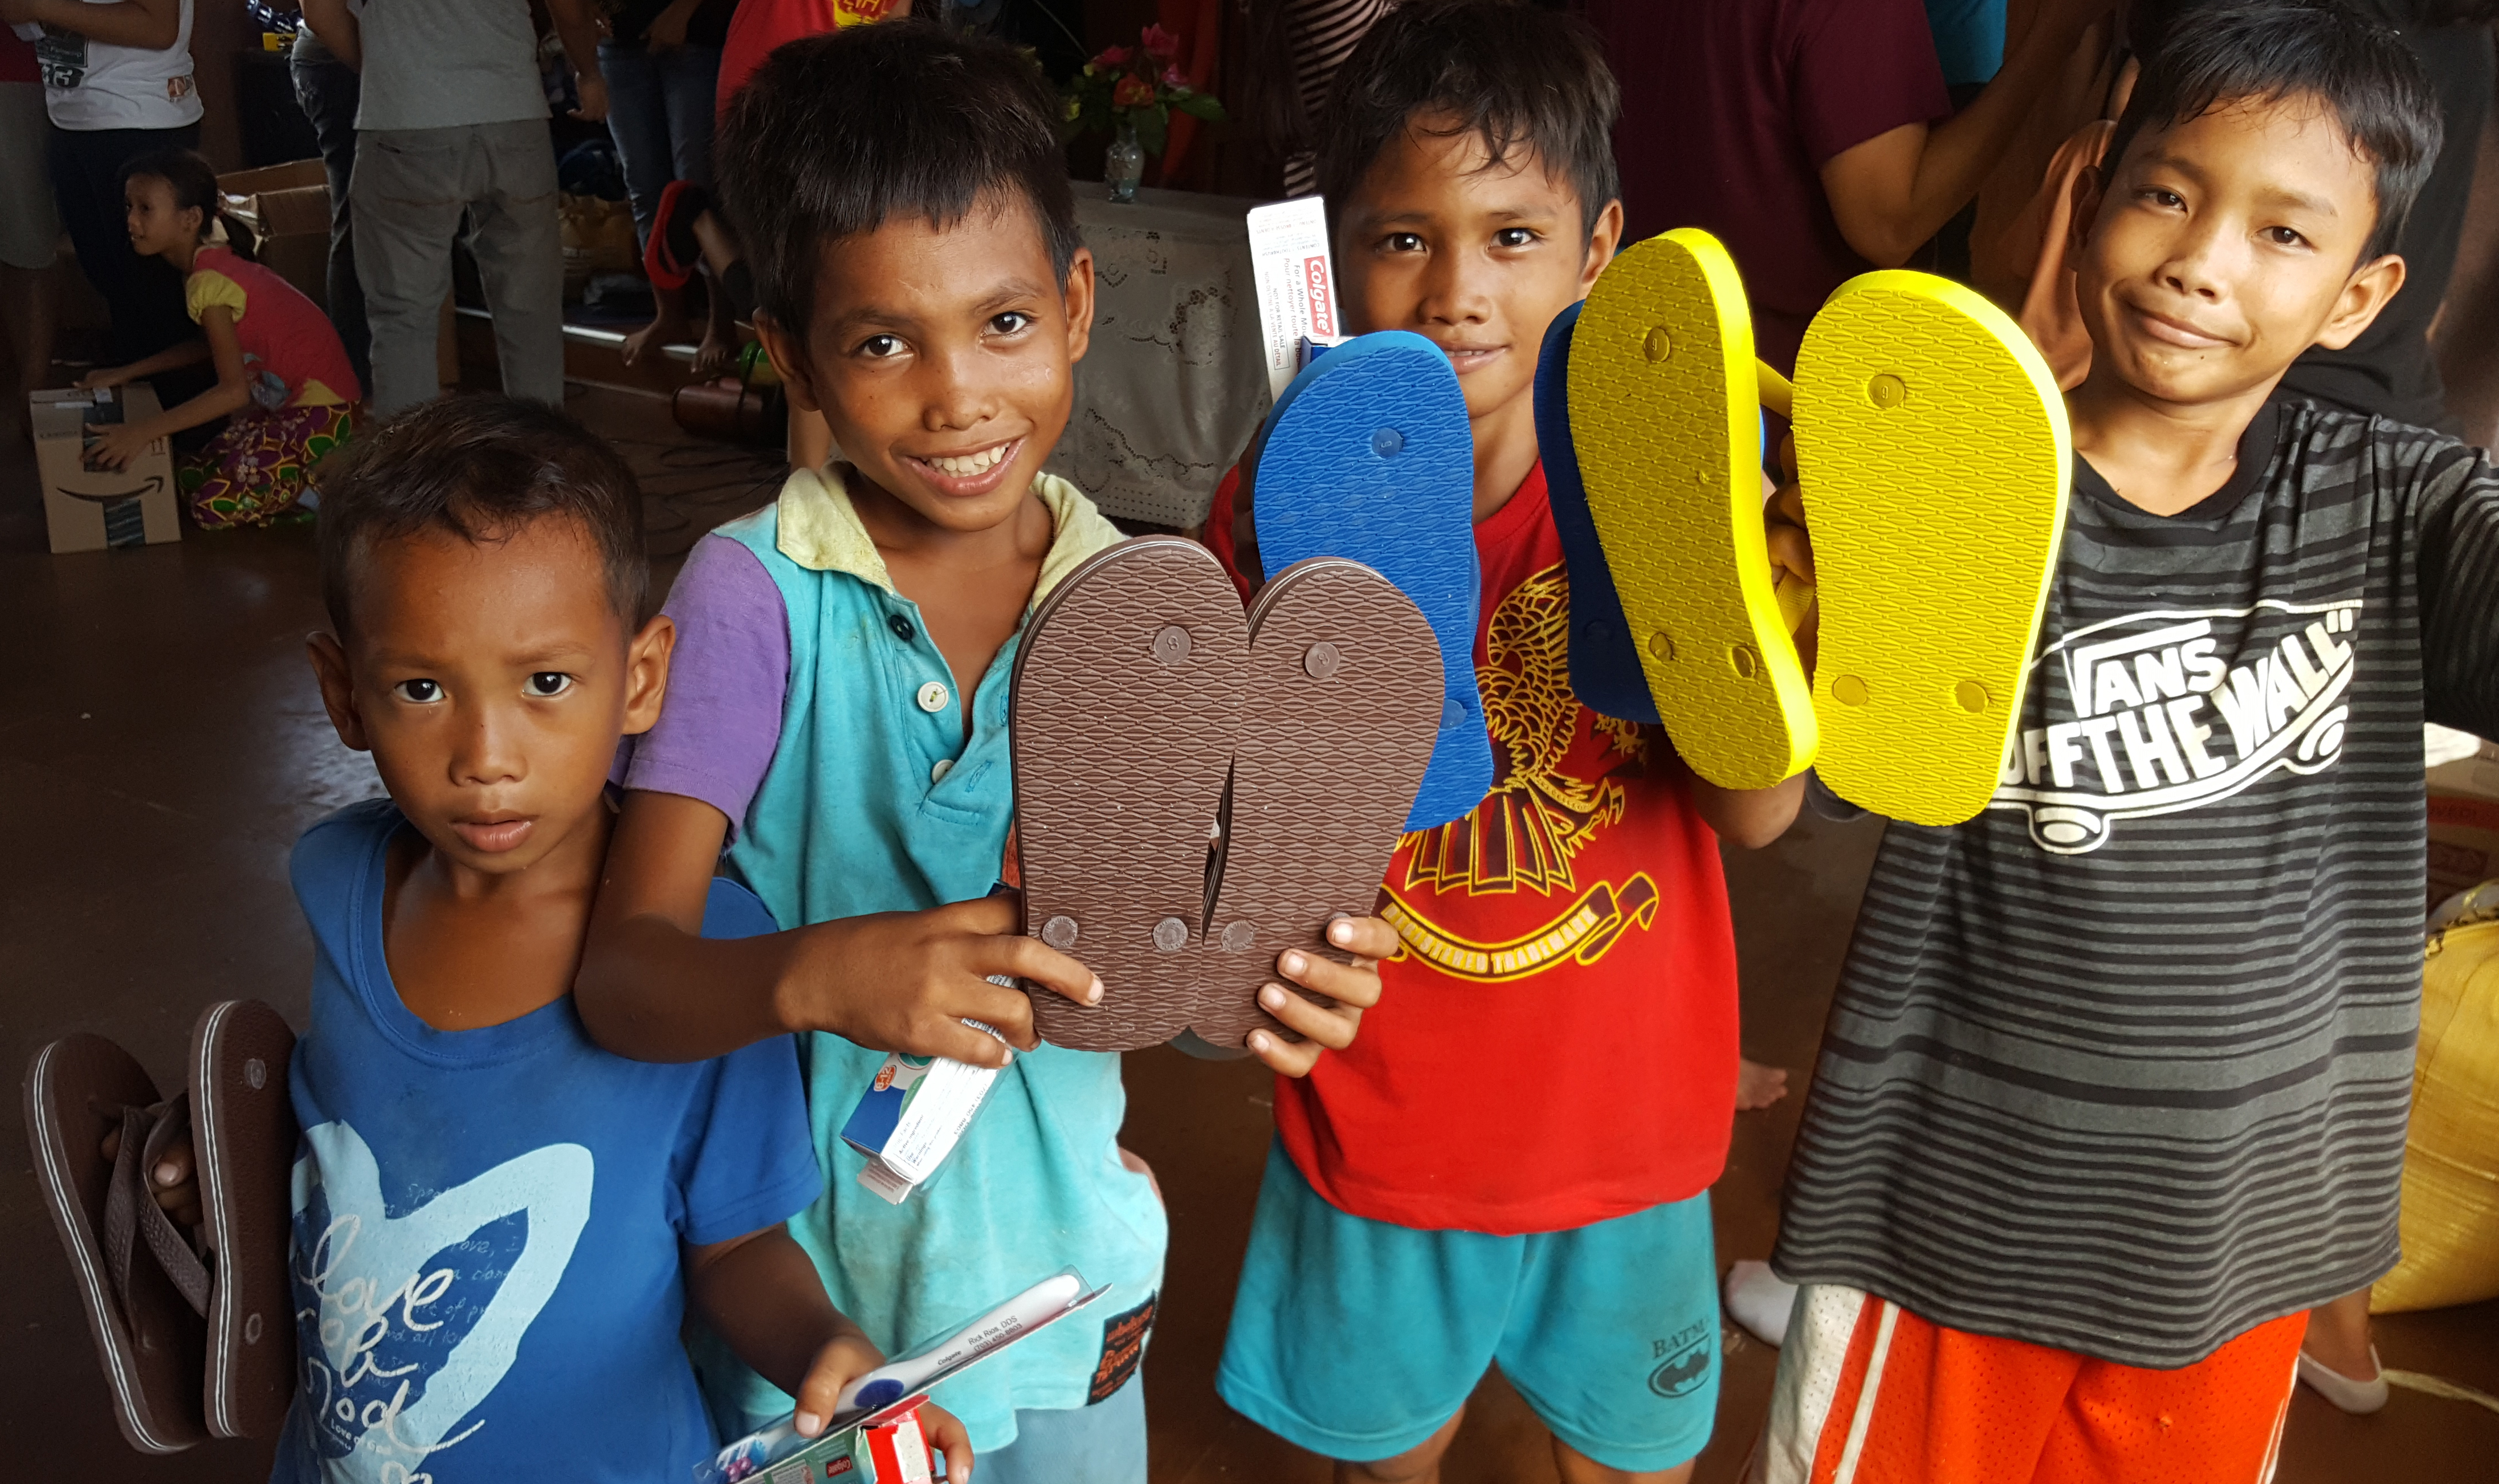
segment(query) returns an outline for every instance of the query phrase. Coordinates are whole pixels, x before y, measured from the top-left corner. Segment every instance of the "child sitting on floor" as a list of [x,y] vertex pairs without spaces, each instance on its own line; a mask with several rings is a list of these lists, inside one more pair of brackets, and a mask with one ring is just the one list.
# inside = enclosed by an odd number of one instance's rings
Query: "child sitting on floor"
[[2076,304],[2093,347],[2088,377],[2070,394],[2073,485],[2017,737],[1989,808],[1962,825],[1889,826],[1836,994],[1791,1170],[1774,1268],[1801,1287],[1782,1349],[1764,1459],[1767,1484],[1917,1478],[1939,1484],[2074,1484],[2178,1479],[2245,1484],[2271,1477],[2308,1309],[2391,1269],[2421,987],[2423,720],[2499,735],[2499,480],[2486,454],[2436,434],[2286,397],[2283,374],[2309,347],[2351,345],[2405,281],[2392,248],[2441,143],[2435,96],[2395,34],[2322,0],[2204,7],[2152,56],[2073,212]]
[[[214,173],[205,159],[189,150],[167,150],[135,158],[121,171],[134,250],[164,259],[184,274],[187,307],[204,336],[126,367],[96,371],[78,383],[82,389],[112,387],[210,359],[218,375],[214,387],[149,419],[110,428],[86,454],[90,465],[119,468],[159,438],[224,418],[227,422],[200,453],[182,458],[177,477],[201,528],[266,524],[297,508],[308,491],[311,468],[347,437],[362,391],[338,334],[318,306],[253,258],[250,229],[222,211]],[[209,245],[210,228],[224,223],[227,245]]]

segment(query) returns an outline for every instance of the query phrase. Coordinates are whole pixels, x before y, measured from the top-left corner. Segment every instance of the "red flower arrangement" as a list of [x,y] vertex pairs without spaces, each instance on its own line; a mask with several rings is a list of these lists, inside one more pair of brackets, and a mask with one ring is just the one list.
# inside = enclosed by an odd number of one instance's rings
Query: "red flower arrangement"
[[1065,131],[1069,137],[1094,131],[1114,131],[1122,123],[1133,129],[1140,147],[1159,156],[1167,142],[1170,115],[1175,112],[1209,122],[1220,122],[1227,116],[1216,96],[1190,88],[1178,62],[1179,37],[1159,25],[1147,25],[1136,47],[1114,46],[1096,54],[1063,89]]

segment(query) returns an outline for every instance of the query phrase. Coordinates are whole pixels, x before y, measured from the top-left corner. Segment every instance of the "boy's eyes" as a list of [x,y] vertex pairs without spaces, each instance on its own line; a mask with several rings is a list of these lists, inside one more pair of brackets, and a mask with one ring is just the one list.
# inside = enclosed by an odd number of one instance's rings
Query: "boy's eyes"
[[393,687],[391,694],[405,701],[417,704],[430,704],[442,698],[443,689],[438,682],[428,678],[417,678],[401,682]]
[[569,690],[574,683],[573,677],[564,672],[534,672],[524,684],[524,694],[536,698],[550,698],[561,694]]
[[2158,187],[2149,187],[2141,193],[2144,200],[2156,206],[2165,209],[2181,209],[2185,204],[2183,197],[2173,191]]
[[1535,240],[1535,233],[1530,229],[1522,227],[1513,227],[1498,230],[1494,236],[1494,241],[1497,246],[1513,248],[1531,245]]
[[2275,226],[2261,230],[2265,240],[2279,246],[2296,246],[2305,244],[2306,239],[2297,231],[2285,226]]
[[1419,235],[1411,233],[1391,233],[1384,239],[1382,244],[1383,250],[1393,253],[1403,253],[1422,251],[1424,244]]
[[1035,317],[1023,311],[1011,310],[999,313],[990,320],[990,328],[993,333],[1012,336],[1019,333],[1035,323]]

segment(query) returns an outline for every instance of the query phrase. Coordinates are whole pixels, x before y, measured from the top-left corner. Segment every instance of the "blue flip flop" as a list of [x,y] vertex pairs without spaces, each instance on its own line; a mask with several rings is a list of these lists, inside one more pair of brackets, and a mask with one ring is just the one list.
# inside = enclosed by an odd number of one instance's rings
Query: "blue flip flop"
[[1573,333],[1584,306],[1574,303],[1554,318],[1544,338],[1534,386],[1535,423],[1553,520],[1565,556],[1570,587],[1569,669],[1572,688],[1581,702],[1602,715],[1634,723],[1658,724],[1661,719],[1645,679],[1582,486],[1569,419],[1568,368]]
[[1357,338],[1313,361],[1289,385],[1259,435],[1250,509],[1260,565],[1270,573],[1314,557],[1341,557],[1374,568],[1403,592],[1428,620],[1441,649],[1446,694],[1432,761],[1405,827],[1429,829],[1463,817],[1484,798],[1492,783],[1492,757],[1472,658],[1479,612],[1479,571],[1473,532],[1474,453],[1463,396],[1446,356],[1420,335],[1382,331]]

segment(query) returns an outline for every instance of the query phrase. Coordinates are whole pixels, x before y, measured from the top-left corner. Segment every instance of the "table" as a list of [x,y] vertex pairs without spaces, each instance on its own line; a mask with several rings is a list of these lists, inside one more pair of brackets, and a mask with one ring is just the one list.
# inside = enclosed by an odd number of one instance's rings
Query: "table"
[[1111,204],[1100,182],[1074,181],[1081,233],[1096,261],[1097,299],[1090,349],[1077,369],[1074,407],[1068,428],[1047,468],[1078,485],[1108,516],[1163,527],[1191,528],[1202,523],[1219,480],[1245,448],[1271,403],[1245,222],[1252,199],[1143,188],[1136,204]]

